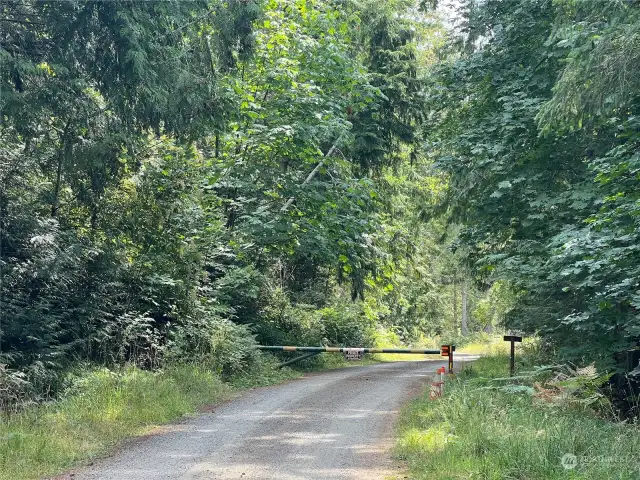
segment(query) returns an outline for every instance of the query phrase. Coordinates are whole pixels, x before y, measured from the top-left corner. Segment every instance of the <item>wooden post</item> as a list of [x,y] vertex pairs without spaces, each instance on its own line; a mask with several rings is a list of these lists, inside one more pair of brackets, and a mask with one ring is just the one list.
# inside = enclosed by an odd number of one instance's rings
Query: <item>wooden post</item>
[[510,341],[510,376],[514,376],[515,368],[515,342],[522,342],[522,336],[517,336],[510,335],[503,337],[504,341]]
[[441,356],[446,357],[444,356],[448,357],[448,370],[450,374],[453,373],[453,352],[455,349],[455,345],[442,345],[441,348],[440,352]]

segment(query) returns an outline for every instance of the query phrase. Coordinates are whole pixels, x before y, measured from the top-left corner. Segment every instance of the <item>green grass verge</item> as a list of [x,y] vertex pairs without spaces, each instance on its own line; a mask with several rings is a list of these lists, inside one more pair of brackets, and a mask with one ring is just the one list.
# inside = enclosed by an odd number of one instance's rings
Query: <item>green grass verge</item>
[[70,390],[58,401],[34,407],[8,417],[0,417],[0,480],[29,480],[54,475],[108,453],[123,440],[148,433],[158,426],[197,412],[201,407],[215,404],[233,397],[236,392],[252,388],[271,385],[302,376],[304,371],[314,371],[376,363],[374,359],[366,358],[360,362],[348,362],[340,355],[326,354],[296,365],[299,370],[275,368],[281,360],[265,355],[249,372],[238,374],[223,382],[220,377],[206,368],[190,365],[175,366],[158,372],[149,372],[131,366],[118,371],[99,369],[83,373]]
[[503,341],[502,337],[495,339],[491,339],[485,342],[472,342],[456,350],[456,353],[479,355],[495,355],[506,354],[509,348],[509,344]]
[[232,397],[236,390],[272,384],[302,375],[289,369],[275,370],[273,361],[265,361],[250,374],[236,376],[226,384],[215,374],[203,368],[189,365],[172,367],[159,372],[150,372],[131,367],[116,372],[105,369],[92,371],[81,378],[62,399],[49,405],[42,405],[0,420],[0,480],[28,480],[53,475],[107,453],[125,439],[147,433],[157,426],[197,412],[200,407],[218,403]]
[[303,376],[303,372],[286,367],[281,369],[276,366],[281,362],[277,359],[269,355],[265,355],[260,362],[253,366],[250,372],[236,375],[228,379],[228,384],[238,391],[277,384],[287,380],[298,378]]
[[[585,409],[569,405],[550,404],[529,394],[486,389],[486,378],[506,376],[509,357],[503,356],[483,357],[456,379],[448,381],[445,395],[437,400],[429,400],[428,392],[408,405],[402,412],[396,449],[397,457],[406,462],[410,477],[414,479],[564,479],[640,479],[640,428],[636,425],[615,423],[599,418]],[[562,459],[567,454],[576,456],[577,467],[568,469],[563,466]],[[567,456],[564,463],[568,465],[574,457]]]

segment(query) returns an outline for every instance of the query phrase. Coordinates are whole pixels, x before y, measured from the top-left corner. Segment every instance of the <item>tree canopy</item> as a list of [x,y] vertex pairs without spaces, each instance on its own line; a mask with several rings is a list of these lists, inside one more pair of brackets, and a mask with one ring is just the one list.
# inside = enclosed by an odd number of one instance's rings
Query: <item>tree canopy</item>
[[539,335],[559,349],[560,355],[578,363],[596,362],[604,368],[622,367],[624,354],[638,346],[638,178],[636,166],[638,156],[636,75],[628,75],[638,69],[638,5],[632,2],[490,1],[480,3],[468,2],[467,24],[457,32],[458,42],[466,45],[429,74],[427,101],[429,122],[424,125],[430,153],[441,169],[447,172],[452,186],[443,205],[464,226],[459,240],[469,253],[468,261],[483,279],[504,279],[522,293],[518,304],[511,312],[505,325]]

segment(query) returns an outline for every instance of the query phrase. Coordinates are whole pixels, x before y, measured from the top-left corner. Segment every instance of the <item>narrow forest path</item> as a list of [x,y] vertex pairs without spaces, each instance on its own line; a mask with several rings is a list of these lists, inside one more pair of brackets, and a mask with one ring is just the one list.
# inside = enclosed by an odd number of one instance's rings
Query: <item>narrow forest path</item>
[[400,406],[429,383],[436,368],[446,362],[425,360],[389,363],[336,370],[315,374],[278,386],[256,389],[207,413],[164,428],[162,432],[133,442],[112,457],[101,460],[88,469],[77,472],[64,478],[129,480],[138,479],[276,479],[280,480],[323,479],[381,479],[399,472],[391,458],[395,422]]

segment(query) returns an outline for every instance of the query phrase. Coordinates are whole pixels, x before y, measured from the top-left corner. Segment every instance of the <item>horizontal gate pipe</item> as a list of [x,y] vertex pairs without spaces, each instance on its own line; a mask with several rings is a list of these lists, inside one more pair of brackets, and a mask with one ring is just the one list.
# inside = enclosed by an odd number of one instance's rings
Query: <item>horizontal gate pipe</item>
[[299,361],[307,359],[320,354],[324,352],[312,352],[295,358],[277,365],[278,369],[295,363]]
[[309,347],[287,346],[258,346],[257,348],[261,350],[292,352],[317,352],[342,353],[357,350],[361,351],[363,353],[393,353],[416,354],[440,354],[441,350],[427,349],[411,349],[389,348],[360,348],[338,347]]

